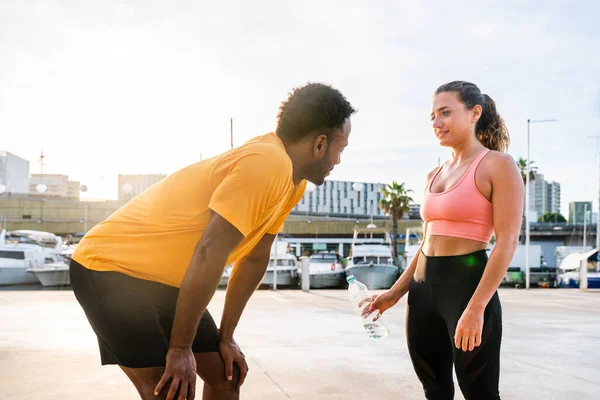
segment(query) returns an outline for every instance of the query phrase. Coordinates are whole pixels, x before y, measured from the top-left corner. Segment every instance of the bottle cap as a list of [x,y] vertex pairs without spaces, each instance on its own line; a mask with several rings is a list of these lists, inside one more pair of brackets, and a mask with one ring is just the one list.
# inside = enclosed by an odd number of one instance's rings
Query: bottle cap
[[348,283],[354,282],[356,280],[354,276],[355,275],[348,275],[347,278],[346,277]]

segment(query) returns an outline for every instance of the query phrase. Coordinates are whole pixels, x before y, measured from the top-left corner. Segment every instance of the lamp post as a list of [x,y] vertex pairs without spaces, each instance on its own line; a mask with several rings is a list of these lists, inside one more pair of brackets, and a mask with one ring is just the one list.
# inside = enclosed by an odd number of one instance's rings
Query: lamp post
[[[301,287],[303,291],[308,292],[310,289],[310,283],[309,266],[308,257],[304,257],[301,261],[301,269],[302,273],[301,280]],[[308,201],[312,199],[312,193],[315,189],[315,185],[308,181],[305,190],[305,195],[307,192],[309,197]],[[310,224],[312,221],[308,217],[309,213],[310,201],[307,204],[307,213],[306,211],[307,219],[306,223]]]
[[[596,250],[600,249],[600,173],[599,171],[598,196],[598,217],[596,223]],[[596,135],[594,136],[587,136],[587,138],[591,138],[596,139],[597,153],[599,168],[600,170],[600,142],[598,142],[598,139],[600,139],[600,135]]]
[[[84,206],[84,217],[83,222],[84,230],[83,228],[84,236],[87,232],[88,214],[88,206],[90,206],[86,203]],[[79,190],[80,190],[81,193],[85,193],[88,189],[86,185],[81,185]]]
[[[6,186],[2,184],[0,184],[0,197],[3,195],[6,190]],[[6,218],[3,214],[1,218],[0,217],[0,222],[3,222],[3,229],[6,230]],[[1,239],[0,242],[1,245],[3,243]],[[0,229],[0,232],[2,232],[2,229]]]
[[526,223],[526,232],[525,255],[526,283],[526,289],[530,289],[530,273],[529,256],[530,234],[530,209],[529,211],[530,196],[529,191],[530,193],[530,124],[535,123],[541,123],[554,122],[558,121],[555,119],[535,120],[527,119],[527,163],[525,195],[526,201],[525,209]]

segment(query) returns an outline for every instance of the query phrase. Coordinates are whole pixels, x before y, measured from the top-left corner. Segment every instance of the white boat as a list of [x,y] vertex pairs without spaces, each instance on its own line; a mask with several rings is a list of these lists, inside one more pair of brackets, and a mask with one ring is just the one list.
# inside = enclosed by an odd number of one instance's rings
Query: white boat
[[[276,278],[276,282],[277,286],[293,286],[297,284],[298,280],[298,276],[297,272],[298,266],[297,258],[292,254],[289,253],[289,243],[282,241],[276,239],[271,248],[270,258],[269,263],[261,284],[262,285],[274,286]],[[274,268],[276,264],[278,268]]]
[[[400,274],[400,268],[392,263],[393,258],[389,240],[389,234],[384,230],[384,239],[373,238],[371,234],[379,232],[375,228],[370,229],[355,229],[353,241],[348,264],[346,268],[346,275],[353,275],[359,281],[366,285],[368,289],[387,289],[391,288],[398,278]],[[370,238],[359,238],[360,233],[371,233]]]
[[[298,266],[297,260],[295,256],[287,252],[289,246],[286,242],[278,241],[273,243],[271,249],[270,260],[260,285],[271,286],[274,284],[274,263],[277,258],[277,286],[293,286],[297,284],[298,278],[297,272]],[[224,270],[219,283],[220,288],[227,286],[234,265],[227,265]]]
[[[4,258],[0,258],[0,270],[5,273],[0,273],[0,285],[18,285],[40,283],[44,286],[48,283],[54,287],[53,281],[60,283],[70,275],[61,271],[66,267],[68,272],[68,266],[67,262],[72,254],[73,248],[63,245],[61,237],[48,232],[28,230],[18,230],[4,233],[3,243],[0,243],[0,251],[4,252]],[[18,263],[6,261],[8,257],[24,260],[36,259],[34,262],[29,261]],[[42,279],[38,276],[38,272],[45,275]],[[13,270],[8,273],[9,264]],[[43,267],[50,265],[48,269]]]
[[263,279],[260,285],[274,285],[276,274],[276,280],[277,286],[295,286],[298,282],[298,273],[297,275],[298,263],[296,258],[294,255],[287,253],[277,254],[277,270],[275,275],[275,261],[274,257],[271,257],[267,270]]
[[47,263],[39,267],[29,268],[27,271],[35,276],[44,287],[70,286],[69,266],[66,262],[58,261],[59,262]]
[[233,267],[232,263],[231,265],[228,265],[225,267],[223,272],[218,286],[221,287],[226,287],[233,268]]
[[[310,287],[311,289],[330,288],[337,288],[344,287],[346,284],[345,273],[341,258],[336,252],[322,252],[313,254],[309,258],[309,273]],[[302,270],[300,267],[297,271],[299,279],[301,282]]]
[[2,230],[0,233],[0,286],[9,285],[25,285],[38,283],[37,279],[34,275],[27,273],[27,268],[37,267],[43,265],[45,261],[45,252],[41,246],[32,244],[27,244],[13,243],[11,239],[7,239],[6,231]]
[[560,266],[563,260],[569,255],[575,253],[588,253],[593,250],[593,246],[557,246],[555,250],[556,262],[556,266]]
[[600,267],[598,261],[598,250],[597,249],[584,253],[572,253],[566,256],[562,261],[559,267],[560,273],[558,277],[558,283],[560,287],[571,288],[579,288],[581,276],[581,268],[584,264],[587,269],[588,288],[600,288]]

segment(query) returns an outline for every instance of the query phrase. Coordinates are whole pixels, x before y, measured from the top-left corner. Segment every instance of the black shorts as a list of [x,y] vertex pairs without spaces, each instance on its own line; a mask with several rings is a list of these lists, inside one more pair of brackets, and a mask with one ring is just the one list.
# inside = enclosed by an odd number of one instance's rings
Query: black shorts
[[[165,366],[165,360],[168,349],[179,289],[152,281],[139,279],[117,272],[100,272],[87,269],[73,260],[70,265],[70,279],[75,296],[82,307],[98,339],[102,365],[117,364],[125,367],[134,368]],[[207,309],[200,320],[192,347],[193,353],[218,352],[219,330]]]

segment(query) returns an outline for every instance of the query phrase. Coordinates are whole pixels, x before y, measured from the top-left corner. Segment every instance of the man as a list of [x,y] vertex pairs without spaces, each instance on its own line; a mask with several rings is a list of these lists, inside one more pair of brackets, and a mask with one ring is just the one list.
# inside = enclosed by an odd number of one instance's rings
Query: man
[[[237,399],[248,369],[243,354],[233,338],[234,331],[247,301],[262,279],[267,267],[272,243],[290,212],[303,195],[307,180],[319,186],[339,161],[351,131],[350,116],[356,112],[340,92],[324,84],[309,84],[294,90],[280,108],[276,132],[257,137],[237,148],[179,170],[136,197],[88,233],[76,248],[70,270],[73,290],[98,338],[102,364],[118,364],[136,387],[142,399],[195,399],[196,373],[204,382],[203,399]],[[216,289],[225,266],[235,262],[228,286],[219,330],[206,308]]]

